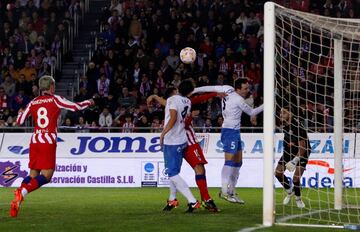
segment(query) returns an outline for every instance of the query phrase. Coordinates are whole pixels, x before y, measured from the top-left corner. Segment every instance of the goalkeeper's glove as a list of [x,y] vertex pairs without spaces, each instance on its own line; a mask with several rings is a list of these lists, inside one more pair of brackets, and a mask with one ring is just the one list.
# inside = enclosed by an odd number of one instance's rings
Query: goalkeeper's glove
[[296,156],[298,157],[296,157],[287,163],[286,162],[286,166],[285,164],[287,170],[291,172],[293,172],[295,169],[297,165],[300,160],[300,157]]

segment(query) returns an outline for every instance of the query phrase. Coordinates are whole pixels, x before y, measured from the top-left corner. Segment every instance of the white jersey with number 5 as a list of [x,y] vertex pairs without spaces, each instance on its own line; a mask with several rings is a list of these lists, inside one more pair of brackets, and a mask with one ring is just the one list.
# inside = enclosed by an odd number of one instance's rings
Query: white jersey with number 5
[[253,109],[248,105],[245,102],[244,98],[238,94],[232,86],[226,85],[221,86],[207,86],[196,88],[193,93],[208,92],[212,92],[225,93],[228,95],[222,99],[222,114],[224,119],[223,123],[222,128],[235,129],[237,130],[240,129],[241,119],[242,112],[244,112],[250,116],[254,116],[263,111],[263,105]]
[[165,110],[165,124],[166,126],[170,119],[170,109],[178,111],[177,112],[177,116],[176,121],[172,129],[166,133],[165,137],[164,138],[164,144],[167,145],[178,145],[182,144],[187,143],[187,139],[185,131],[185,125],[184,121],[186,117],[190,114],[191,106],[191,102],[188,98],[180,96],[181,95],[176,95],[167,99]]

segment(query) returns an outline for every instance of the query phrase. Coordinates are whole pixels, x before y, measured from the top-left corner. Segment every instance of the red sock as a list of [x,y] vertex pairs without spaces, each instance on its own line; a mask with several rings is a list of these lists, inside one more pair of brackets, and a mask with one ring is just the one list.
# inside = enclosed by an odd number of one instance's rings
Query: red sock
[[24,187],[28,192],[29,193],[39,188],[40,187],[38,182],[37,179],[33,178],[32,178],[30,182],[27,184],[26,184],[23,186],[21,187]]
[[207,184],[205,175],[196,175],[196,183],[200,191],[201,199],[205,201],[209,200],[211,198],[208,192]]
[[24,188],[27,189],[26,186],[28,185],[25,183],[21,183],[21,184],[20,188]]

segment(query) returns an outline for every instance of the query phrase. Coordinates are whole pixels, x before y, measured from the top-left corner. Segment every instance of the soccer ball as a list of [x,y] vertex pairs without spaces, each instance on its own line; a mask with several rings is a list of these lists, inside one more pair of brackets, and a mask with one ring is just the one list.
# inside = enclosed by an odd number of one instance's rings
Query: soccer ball
[[194,62],[196,58],[196,52],[193,48],[189,47],[186,47],[182,49],[180,53],[180,58],[182,62],[186,64],[190,64]]

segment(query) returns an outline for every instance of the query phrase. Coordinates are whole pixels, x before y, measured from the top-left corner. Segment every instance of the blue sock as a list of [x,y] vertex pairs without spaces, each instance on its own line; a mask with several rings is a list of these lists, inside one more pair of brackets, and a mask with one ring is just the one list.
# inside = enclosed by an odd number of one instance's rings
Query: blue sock
[[39,175],[34,178],[37,180],[39,187],[41,187],[43,185],[47,184],[49,182],[45,176],[43,175]]
[[26,176],[23,180],[22,183],[27,184],[30,182],[32,178],[30,176]]

